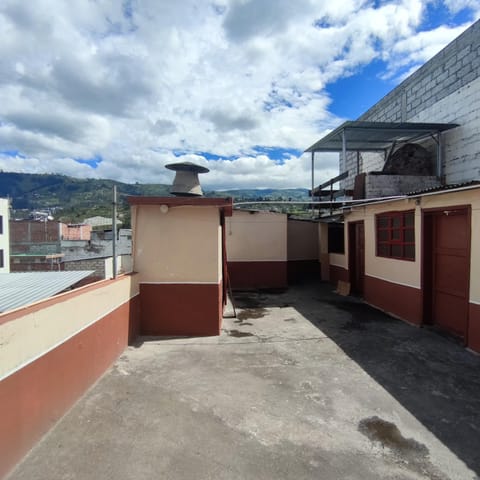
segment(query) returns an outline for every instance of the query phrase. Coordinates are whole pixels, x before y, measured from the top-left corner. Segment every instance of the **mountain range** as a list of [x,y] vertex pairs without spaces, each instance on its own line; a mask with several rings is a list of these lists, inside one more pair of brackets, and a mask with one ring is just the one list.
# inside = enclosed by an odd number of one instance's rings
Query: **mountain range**
[[[113,186],[117,185],[119,214],[128,223],[129,209],[126,197],[130,195],[151,196],[169,196],[170,185],[158,184],[129,184],[107,179],[80,179],[58,174],[38,174],[7,172],[1,171],[0,176],[0,197],[10,198],[14,218],[26,217],[32,211],[48,211],[55,219],[66,222],[78,222],[90,216],[100,215],[107,216],[111,215],[113,196]],[[242,189],[205,191],[205,196],[216,197],[233,197],[235,201],[290,200],[308,200],[308,190],[301,188],[295,189]]]

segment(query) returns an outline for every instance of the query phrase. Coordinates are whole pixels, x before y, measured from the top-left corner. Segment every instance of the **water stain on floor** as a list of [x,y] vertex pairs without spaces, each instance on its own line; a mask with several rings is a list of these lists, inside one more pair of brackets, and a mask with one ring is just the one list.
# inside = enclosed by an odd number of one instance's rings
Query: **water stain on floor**
[[246,308],[237,314],[237,318],[242,321],[250,319],[256,319],[264,317],[267,313],[266,309],[262,308]]
[[430,479],[441,480],[448,478],[440,472],[437,468],[433,466],[429,460],[429,449],[423,444],[412,438],[405,438],[395,424],[382,419],[376,416],[363,419],[359,422],[358,431],[364,435],[373,442],[377,442],[387,448],[411,470],[426,476]]
[[414,454],[418,456],[426,456],[429,452],[426,446],[413,439],[404,437],[398,428],[394,423],[383,420],[376,416],[362,419],[359,423],[358,430],[372,441],[380,442],[384,446],[389,448],[393,451],[404,454]]
[[250,337],[255,335],[249,332],[245,332],[234,329],[232,330],[226,330],[226,333],[230,336],[238,338],[245,337]]

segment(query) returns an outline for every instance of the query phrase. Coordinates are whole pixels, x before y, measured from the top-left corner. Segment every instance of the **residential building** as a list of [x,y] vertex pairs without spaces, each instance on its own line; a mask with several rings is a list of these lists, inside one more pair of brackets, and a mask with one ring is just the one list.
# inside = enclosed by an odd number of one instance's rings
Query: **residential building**
[[340,151],[340,176],[330,183],[340,182],[341,190],[358,200],[324,218],[319,228],[322,269],[322,278],[346,284],[369,303],[415,325],[432,325],[460,338],[468,348],[480,352],[480,257],[479,246],[480,153],[480,20],[355,121],[345,123],[310,147],[310,152]]

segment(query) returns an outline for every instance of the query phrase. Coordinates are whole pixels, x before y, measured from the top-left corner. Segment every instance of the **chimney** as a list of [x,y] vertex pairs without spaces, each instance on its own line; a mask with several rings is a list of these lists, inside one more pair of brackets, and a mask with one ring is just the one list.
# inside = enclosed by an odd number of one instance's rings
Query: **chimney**
[[183,162],[164,165],[166,168],[175,171],[176,173],[172,187],[171,187],[169,192],[177,196],[204,196],[199,182],[198,175],[200,173],[205,173],[209,172],[209,169],[190,162]]

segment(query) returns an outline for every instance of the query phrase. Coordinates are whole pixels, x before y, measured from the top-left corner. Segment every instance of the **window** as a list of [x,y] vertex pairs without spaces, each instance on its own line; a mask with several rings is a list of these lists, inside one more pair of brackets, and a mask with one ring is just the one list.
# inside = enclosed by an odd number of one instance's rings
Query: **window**
[[0,215],[0,234],[3,234],[3,217],[4,216]]
[[392,212],[376,215],[376,244],[377,256],[415,261],[415,239],[414,216],[414,211],[407,211],[405,212]]
[[328,223],[328,252],[333,253],[344,254],[344,223]]
[[4,268],[4,253],[3,249],[0,249],[0,268]]

